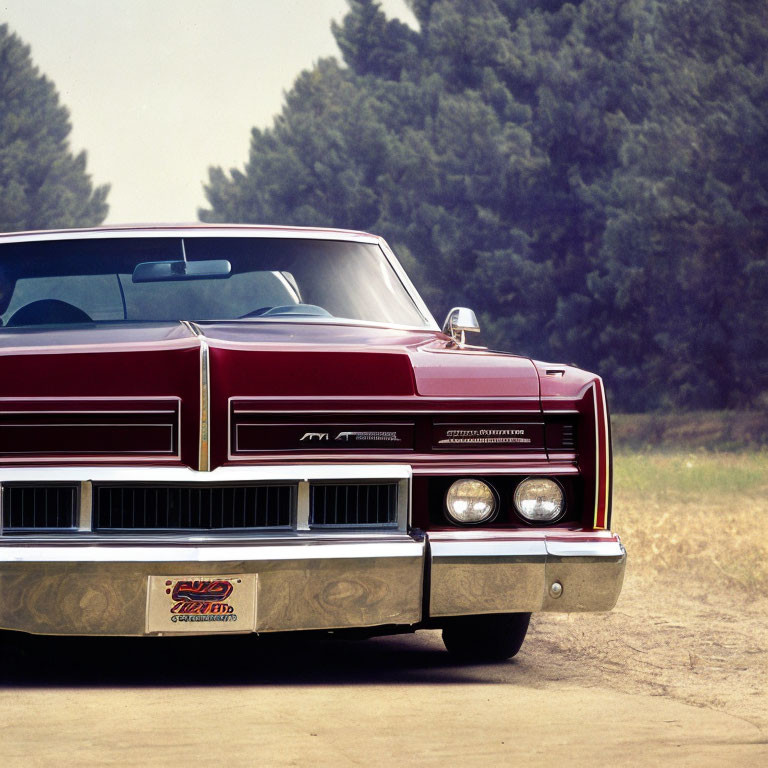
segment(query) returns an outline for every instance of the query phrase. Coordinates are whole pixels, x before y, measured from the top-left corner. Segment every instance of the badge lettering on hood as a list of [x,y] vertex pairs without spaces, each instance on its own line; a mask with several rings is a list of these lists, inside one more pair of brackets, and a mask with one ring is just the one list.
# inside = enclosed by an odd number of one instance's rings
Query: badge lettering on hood
[[539,451],[545,450],[544,427],[543,422],[509,423],[448,422],[433,424],[433,450],[460,450]]
[[415,425],[411,422],[388,420],[377,421],[347,420],[343,419],[305,422],[296,421],[280,423],[262,418],[257,420],[237,423],[233,427],[232,455],[250,455],[265,452],[299,451],[309,453],[339,452],[412,451],[414,446]]
[[439,440],[439,444],[498,444],[521,443],[531,443],[531,438],[527,437],[524,429],[475,428],[473,429],[448,429],[444,439]]
[[[400,439],[395,431],[341,431],[333,438],[334,442],[340,441],[345,442],[371,441],[378,442],[399,442]],[[307,432],[300,438],[300,442],[305,441],[326,441],[330,440],[330,433],[311,432]]]

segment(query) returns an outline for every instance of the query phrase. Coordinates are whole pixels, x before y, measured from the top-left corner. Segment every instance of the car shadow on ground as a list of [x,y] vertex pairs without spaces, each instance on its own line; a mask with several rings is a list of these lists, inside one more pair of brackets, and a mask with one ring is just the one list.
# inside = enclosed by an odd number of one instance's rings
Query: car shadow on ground
[[[7,632],[0,635],[0,688],[39,687],[154,687],[236,685],[347,685],[425,683],[497,683],[487,666],[458,664],[443,648],[435,633],[421,633],[359,640],[325,634],[245,635],[221,637],[118,638],[74,637],[46,637]],[[517,664],[514,659],[500,665]]]

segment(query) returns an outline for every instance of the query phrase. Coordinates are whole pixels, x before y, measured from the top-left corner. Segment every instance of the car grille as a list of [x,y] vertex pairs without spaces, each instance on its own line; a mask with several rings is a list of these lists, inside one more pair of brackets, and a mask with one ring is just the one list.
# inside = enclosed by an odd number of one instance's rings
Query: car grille
[[30,530],[70,530],[76,527],[77,517],[78,485],[74,484],[44,485],[14,485],[3,485],[2,492],[3,532],[24,532]]
[[310,527],[393,526],[397,524],[398,483],[367,483],[345,484],[318,483],[310,485]]
[[94,529],[100,531],[131,530],[233,530],[290,527],[295,503],[295,485],[191,486],[167,485],[101,485],[94,487]]
[[308,480],[304,481],[260,481],[232,484],[121,482],[45,483],[3,483],[2,488],[2,531],[6,533],[55,532],[96,533],[231,532],[349,528],[395,528],[406,522],[400,506],[402,481],[351,480],[347,481]]

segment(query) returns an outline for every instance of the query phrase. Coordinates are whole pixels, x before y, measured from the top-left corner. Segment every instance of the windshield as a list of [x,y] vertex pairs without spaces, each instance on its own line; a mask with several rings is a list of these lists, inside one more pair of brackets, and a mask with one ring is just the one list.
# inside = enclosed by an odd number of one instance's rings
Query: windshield
[[4,244],[0,248],[0,320],[5,327],[52,326],[97,323],[288,319],[323,321],[334,318],[420,327],[428,325],[378,245],[353,242],[304,239],[236,237],[169,237],[66,240]]

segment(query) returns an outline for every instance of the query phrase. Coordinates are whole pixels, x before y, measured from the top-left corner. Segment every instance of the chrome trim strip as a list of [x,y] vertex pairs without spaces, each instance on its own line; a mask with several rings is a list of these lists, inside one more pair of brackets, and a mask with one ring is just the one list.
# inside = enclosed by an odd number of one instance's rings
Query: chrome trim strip
[[[0,397],[0,403],[5,402],[105,402],[134,402],[180,401],[179,396],[146,396],[141,395],[137,396],[29,396]],[[91,411],[74,410],[72,411],[30,411],[30,413],[91,413]],[[167,412],[162,411],[141,410],[135,412],[144,413]],[[121,411],[113,411],[108,412],[133,413],[133,410]],[[9,411],[9,413],[22,413],[22,411]],[[101,413],[104,411],[93,411],[95,413]]]
[[154,226],[123,228],[124,227],[85,229],[73,229],[12,233],[0,235],[0,245],[6,243],[98,239],[150,238],[250,238],[257,238],[327,240],[358,242],[377,244],[381,240],[378,236],[367,233],[349,230],[336,230],[328,228],[312,228],[267,226],[259,227],[254,225],[178,227],[158,225]]
[[303,480],[298,483],[296,509],[296,531],[310,531],[309,519],[310,513],[310,485],[308,481]]
[[407,531],[411,523],[412,515],[412,484],[408,480],[402,479],[398,484],[397,516],[398,526],[403,532]]
[[608,530],[595,531],[591,529],[572,529],[537,527],[525,527],[511,530],[499,529],[453,528],[432,533],[431,538],[443,541],[483,540],[488,541],[533,539],[537,540],[544,539],[556,541],[614,541],[619,539],[618,535]]
[[200,424],[199,447],[199,461],[198,466],[200,471],[210,471],[210,375],[209,348],[207,342],[201,338],[200,343]]
[[22,460],[25,464],[48,465],[55,461],[68,465],[74,462],[85,464],[89,462],[96,462],[113,463],[117,461],[146,462],[152,462],[162,466],[170,461],[176,462],[180,460],[178,456],[171,454],[132,454],[125,453],[121,454],[99,456],[91,454],[77,454],[63,456],[50,454],[42,456],[35,456],[25,455],[23,459],[10,456],[0,457],[0,465],[14,466]]
[[84,532],[92,532],[92,506],[93,502],[92,489],[92,485],[91,481],[84,481],[80,483],[79,492],[79,501],[78,530]]
[[103,343],[99,342],[50,346],[17,346],[0,348],[0,357],[8,356],[29,355],[41,356],[46,355],[61,355],[70,353],[95,354],[106,352],[156,352],[166,350],[193,349],[195,345],[195,339],[178,339],[176,340],[159,340],[148,342],[117,342]]
[[571,475],[579,475],[580,471],[577,466],[545,464],[535,465],[526,462],[516,465],[510,462],[502,466],[489,466],[481,464],[470,464],[466,462],[455,464],[447,464],[436,466],[428,464],[421,464],[413,467],[413,474],[418,476],[425,475],[433,476],[452,475],[459,473],[491,475],[518,475],[522,474],[531,475],[550,475],[554,476]]
[[[464,410],[453,409],[449,410],[422,410],[406,411],[402,409],[302,409],[283,409],[275,410],[266,408],[259,410],[248,410],[238,409],[234,410],[234,414],[256,414],[260,415],[281,414],[301,414],[311,416],[315,414],[337,414],[341,416],[355,414],[375,415],[377,414],[398,415],[411,418],[417,415],[440,415],[448,417],[454,414],[484,415],[488,414],[533,415],[541,415],[540,411],[535,409],[525,410],[490,410],[486,409]],[[244,398],[229,398],[234,400]],[[459,399],[466,401],[467,397]],[[569,412],[557,412],[561,413],[571,413]]]
[[617,535],[600,539],[593,537],[585,537],[591,540],[571,541],[554,540],[545,534],[537,537],[522,531],[518,536],[501,535],[496,538],[474,538],[458,536],[448,537],[442,534],[429,534],[433,555],[442,558],[491,557],[504,557],[511,558],[536,556],[543,557],[598,557],[602,558],[623,557],[624,549]]
[[189,543],[185,546],[117,546],[113,547],[36,545],[11,544],[0,547],[0,563],[28,562],[33,563],[53,563],[57,562],[90,563],[189,563],[194,570],[194,563],[253,561],[317,560],[324,559],[386,558],[420,557],[423,551],[423,544],[404,534],[397,538],[390,532],[387,541],[367,540],[362,536],[344,543],[337,540],[324,541],[319,537],[304,541],[276,544],[267,541],[213,546],[199,546]]
[[[0,397],[0,404],[7,402],[102,402],[106,403],[119,402],[176,402],[175,409],[97,410],[51,410],[31,411],[0,410],[0,416],[11,415],[58,415],[67,416],[102,414],[106,416],[117,414],[129,415],[164,414],[175,414],[175,425],[177,433],[177,451],[173,452],[173,433],[171,437],[171,444],[169,452],[124,452],[100,456],[96,454],[56,453],[50,452],[46,453],[26,454],[17,453],[0,457],[0,464],[17,461],[13,456],[24,456],[25,462],[47,462],[54,456],[67,456],[67,461],[80,457],[85,461],[113,461],[122,457],[145,457],[149,460],[165,461],[169,459],[181,459],[182,424],[181,419],[181,398],[177,396],[92,396],[85,397],[75,396],[63,397]],[[174,424],[151,424],[147,426],[171,427],[173,431]],[[126,425],[121,424],[117,426],[146,426],[133,424]],[[75,426],[65,424],[49,426]],[[106,423],[96,426],[111,426]],[[5,427],[14,425],[1,425]]]
[[402,402],[403,406],[399,408],[380,408],[352,409],[340,406],[334,409],[321,410],[314,407],[310,410],[296,409],[273,409],[269,408],[251,409],[234,409],[235,414],[304,413],[401,413],[405,416],[413,417],[414,415],[436,413],[446,415],[464,412],[474,414],[479,413],[517,413],[522,415],[533,414],[540,417],[542,413],[541,408],[523,409],[496,409],[492,411],[476,409],[465,409],[461,411],[432,409],[414,409],[413,406],[425,401],[445,403],[473,401],[480,404],[486,402],[497,402],[510,399],[522,402],[538,403],[539,398],[535,396],[523,396],[511,398],[495,396],[474,396],[470,397],[432,396],[426,397],[411,395],[382,398],[375,398],[368,396],[353,397],[319,396],[262,397],[257,399],[251,396],[231,396],[229,402],[238,400],[247,402],[256,400],[304,402],[312,406],[318,403],[352,403],[359,401],[367,402],[376,399]]
[[[51,428],[88,428],[92,427],[107,428],[128,428],[145,427],[162,428],[170,431],[170,441],[168,450],[148,451],[122,451],[118,453],[109,453],[105,451],[94,451],[93,455],[108,455],[112,456],[161,454],[173,458],[178,458],[178,453],[173,453],[173,424],[145,424],[136,422],[128,424],[111,424],[107,423],[79,424],[75,423],[63,424],[0,424],[0,430],[11,428],[32,428],[36,427]],[[33,451],[3,451],[3,457],[32,455],[39,456],[84,455],[73,451],[50,451],[37,450]]]
[[[33,410],[4,410],[0,411],[0,415],[102,415],[116,415],[114,414],[126,415],[139,414],[137,415],[156,414],[173,414],[177,411],[169,410],[118,410],[110,409],[108,410],[74,410],[70,411],[66,410],[41,410],[37,411]],[[0,397],[0,401],[4,400]]]
[[316,543],[349,543],[371,541],[386,543],[400,540],[401,532],[388,528],[326,529],[314,528],[310,531],[296,531],[290,528],[267,527],[259,529],[251,529],[240,532],[230,531],[210,534],[206,531],[174,532],[162,531],[148,534],[143,532],[78,533],[74,536],[64,536],[60,533],[35,533],[27,535],[16,534],[12,537],[0,537],[0,547],[55,547],[86,548],[97,546],[108,548],[145,547],[154,549],[199,546],[266,545],[283,547],[297,545],[310,546]]
[[173,483],[218,483],[284,480],[288,481],[315,480],[393,480],[410,479],[412,472],[410,464],[337,464],[222,466],[208,472],[200,472],[185,466],[104,466],[0,467],[0,482],[80,482],[87,480],[102,482]]
[[383,238],[378,238],[378,243],[385,257],[409,296],[416,306],[418,311],[427,322],[431,330],[440,330],[440,326],[437,323],[397,258],[391,248]]
[[601,377],[597,377],[600,384],[602,403],[602,414],[605,437],[604,443],[605,459],[605,491],[603,528],[606,528],[610,523],[610,506],[611,500],[610,495],[612,463],[611,459],[610,424],[607,403],[607,394],[605,386]]
[[[611,463],[609,437],[610,431],[607,410],[605,389],[601,378],[597,376],[597,381],[593,383],[591,387],[593,396],[594,408],[595,443],[595,487],[594,528],[603,529],[607,526]],[[604,511],[602,520],[599,519],[599,510],[603,485],[605,490],[603,499]],[[600,457],[604,451],[605,477],[601,477],[600,466]],[[605,439],[601,442],[600,429],[601,421],[605,432]],[[598,395],[602,401],[602,408],[598,412]]]

